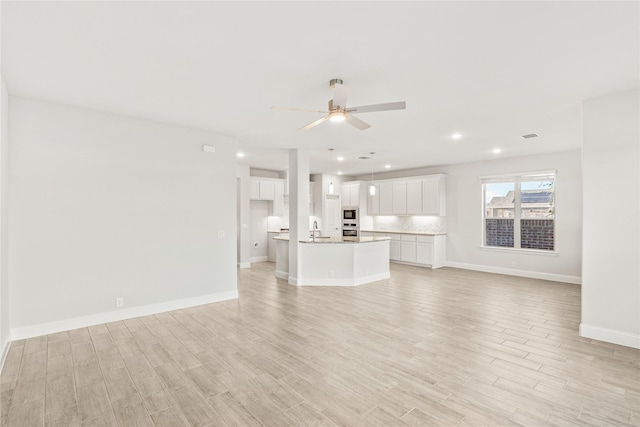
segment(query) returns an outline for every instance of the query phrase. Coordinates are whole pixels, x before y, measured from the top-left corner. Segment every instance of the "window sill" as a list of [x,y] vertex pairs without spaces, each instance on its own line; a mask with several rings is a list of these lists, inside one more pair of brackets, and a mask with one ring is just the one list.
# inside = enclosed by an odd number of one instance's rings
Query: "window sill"
[[546,250],[524,249],[497,247],[480,246],[480,249],[486,251],[498,252],[511,253],[515,253],[535,255],[550,256],[558,256],[558,252],[554,250],[552,251]]

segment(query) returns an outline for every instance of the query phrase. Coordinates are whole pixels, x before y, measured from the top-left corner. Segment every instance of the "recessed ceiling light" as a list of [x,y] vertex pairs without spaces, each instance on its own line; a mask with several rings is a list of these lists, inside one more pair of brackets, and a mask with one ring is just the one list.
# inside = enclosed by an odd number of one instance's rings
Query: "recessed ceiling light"
[[390,164],[385,164],[385,168],[389,169],[391,166]]
[[451,135],[451,138],[455,140],[457,140],[461,138],[462,136],[463,135],[459,133],[455,133]]
[[340,171],[337,172],[338,175],[342,175],[342,172]]
[[337,159],[337,161],[341,162],[344,161],[344,157],[343,156],[339,156]]
[[499,154],[501,151],[501,149],[499,148],[495,148],[491,151],[495,154]]
[[242,152],[237,152],[237,157],[240,158],[244,157],[246,155]]

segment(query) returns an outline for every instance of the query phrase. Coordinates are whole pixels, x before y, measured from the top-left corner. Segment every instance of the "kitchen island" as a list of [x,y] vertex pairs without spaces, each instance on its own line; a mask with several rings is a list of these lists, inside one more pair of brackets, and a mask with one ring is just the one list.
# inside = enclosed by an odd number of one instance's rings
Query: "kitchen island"
[[332,237],[316,237],[315,243],[312,239],[300,241],[300,277],[289,278],[289,238],[286,234],[273,238],[276,242],[276,276],[298,286],[355,286],[389,278],[389,237],[366,237],[354,238]]

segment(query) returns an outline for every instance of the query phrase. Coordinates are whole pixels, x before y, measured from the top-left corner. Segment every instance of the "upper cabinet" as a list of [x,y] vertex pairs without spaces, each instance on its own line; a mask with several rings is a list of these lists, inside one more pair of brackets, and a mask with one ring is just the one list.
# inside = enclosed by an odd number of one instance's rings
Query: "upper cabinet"
[[368,190],[367,183],[363,181],[354,181],[350,182],[345,182],[341,184],[341,204],[343,208],[349,207],[350,208],[358,208],[361,216],[366,216],[368,209],[368,199],[367,201]]
[[250,200],[259,200],[272,201],[272,215],[283,215],[285,210],[284,203],[285,182],[283,179],[256,177],[250,177]]
[[446,196],[445,175],[428,175],[401,179],[379,180],[375,182],[376,192],[375,196],[368,196],[369,215],[415,215],[446,216]]
[[422,213],[425,215],[442,216],[446,216],[446,184],[444,175],[434,175],[432,176],[424,177],[422,181]]

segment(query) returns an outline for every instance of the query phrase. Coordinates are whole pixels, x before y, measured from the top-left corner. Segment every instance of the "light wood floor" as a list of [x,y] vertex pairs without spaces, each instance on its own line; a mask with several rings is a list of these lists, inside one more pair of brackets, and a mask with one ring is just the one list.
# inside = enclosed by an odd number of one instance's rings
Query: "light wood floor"
[[640,351],[581,338],[577,334],[580,316],[580,286],[451,269],[435,270],[392,264],[392,279],[354,288],[294,287],[274,278],[274,263],[261,263],[239,272],[240,299],[13,342],[1,376],[2,426],[46,425],[267,426],[399,426],[410,425],[481,426],[512,425],[640,425]]

